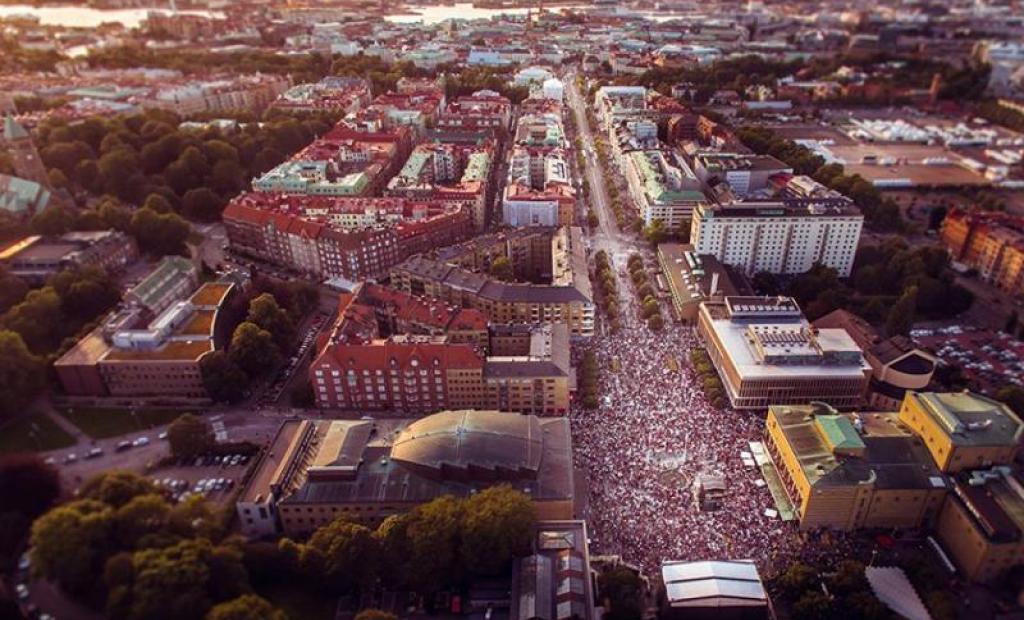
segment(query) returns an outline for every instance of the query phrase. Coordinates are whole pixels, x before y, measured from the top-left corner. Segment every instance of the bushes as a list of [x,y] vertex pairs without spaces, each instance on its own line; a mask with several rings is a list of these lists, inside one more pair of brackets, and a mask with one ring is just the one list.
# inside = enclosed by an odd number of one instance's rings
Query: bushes
[[701,381],[705,395],[712,406],[718,408],[723,408],[728,404],[724,387],[707,353],[701,349],[693,349],[690,353],[690,360]]
[[648,328],[654,331],[660,331],[664,328],[665,322],[661,312],[661,308],[655,296],[653,287],[649,284],[642,257],[634,252],[628,259],[627,266],[631,279],[634,284],[637,298],[640,302],[640,315],[642,319],[646,320]]
[[579,377],[580,381],[579,390],[581,401],[583,408],[590,410],[598,408],[599,402],[599,388],[598,384],[599,376],[599,371],[596,356],[592,351],[587,351],[584,355],[581,363],[579,367]]
[[[604,308],[607,315],[611,321],[615,321],[619,317],[617,281],[607,254],[602,249],[595,254],[595,261],[598,286],[601,296],[605,299]],[[615,332],[615,323],[611,323]]]

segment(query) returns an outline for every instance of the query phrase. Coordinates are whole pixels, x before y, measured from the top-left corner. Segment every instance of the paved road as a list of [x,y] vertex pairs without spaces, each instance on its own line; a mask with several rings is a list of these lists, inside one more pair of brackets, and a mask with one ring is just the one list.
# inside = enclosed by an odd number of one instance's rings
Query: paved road
[[620,302],[625,304],[622,308],[623,313],[634,312],[634,297],[630,289],[631,284],[624,275],[629,254],[637,251],[635,240],[619,229],[607,192],[605,174],[594,149],[594,135],[586,113],[587,105],[577,86],[575,72],[571,72],[566,75],[564,82],[568,85],[567,100],[576,118],[577,131],[584,148],[585,174],[590,187],[590,199],[599,220],[598,226],[591,234],[591,247],[594,251],[604,250],[612,260],[614,270],[619,281]]

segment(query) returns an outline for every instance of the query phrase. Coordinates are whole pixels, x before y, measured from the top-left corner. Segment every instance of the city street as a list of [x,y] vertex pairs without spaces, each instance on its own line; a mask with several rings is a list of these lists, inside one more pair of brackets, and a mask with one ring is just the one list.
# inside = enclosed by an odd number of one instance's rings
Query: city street
[[590,199],[599,221],[597,228],[589,234],[591,253],[603,250],[608,254],[619,283],[620,301],[624,304],[623,313],[633,313],[635,304],[634,298],[630,291],[631,284],[624,275],[625,265],[629,255],[637,250],[630,236],[620,230],[610,206],[604,171],[594,149],[594,132],[590,125],[587,113],[587,105],[577,86],[575,72],[570,72],[565,77],[567,102],[574,114],[578,133],[584,148],[585,173],[590,189]]
[[[613,336],[598,336],[583,346],[597,352],[602,388],[601,406],[591,412],[576,405],[571,412],[575,463],[590,479],[586,516],[595,554],[617,554],[649,575],[657,574],[661,562],[682,559],[746,558],[755,560],[766,575],[775,575],[795,559],[819,555],[854,556],[848,540],[840,535],[803,535],[794,524],[765,512],[776,509],[760,468],[745,465],[743,455],[763,436],[763,417],[713,408],[704,397],[699,378],[689,364],[688,351],[698,345],[690,328],[670,323],[663,332],[653,334],[637,316],[631,282],[625,275],[625,263],[631,253],[641,253],[650,268],[655,264],[651,253],[617,228],[606,191],[604,172],[592,148],[593,132],[573,74],[566,77],[568,103],[573,109],[585,151],[585,170],[599,224],[590,237],[592,250],[605,250],[612,259],[622,299],[622,329]],[[699,511],[691,485],[700,474],[721,475],[726,480],[725,507],[712,513]]]

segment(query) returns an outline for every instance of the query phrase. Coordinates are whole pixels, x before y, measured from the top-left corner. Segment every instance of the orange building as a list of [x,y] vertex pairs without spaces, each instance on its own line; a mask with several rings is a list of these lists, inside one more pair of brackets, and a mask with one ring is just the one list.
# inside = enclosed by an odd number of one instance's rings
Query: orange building
[[947,214],[940,229],[940,238],[954,260],[977,270],[982,278],[1002,290],[1015,295],[1024,293],[1024,218],[996,212],[965,211],[956,208]]

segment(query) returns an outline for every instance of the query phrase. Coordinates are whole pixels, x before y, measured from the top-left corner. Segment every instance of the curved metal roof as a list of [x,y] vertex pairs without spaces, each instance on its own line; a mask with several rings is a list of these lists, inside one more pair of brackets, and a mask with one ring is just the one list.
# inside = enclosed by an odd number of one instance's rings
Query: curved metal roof
[[392,459],[411,466],[437,470],[448,468],[463,470],[472,468],[522,475],[527,474],[534,475],[539,470],[543,446],[543,440],[540,421],[536,416],[496,411],[463,410],[459,411],[446,411],[431,415],[410,424],[395,439],[391,453]]

